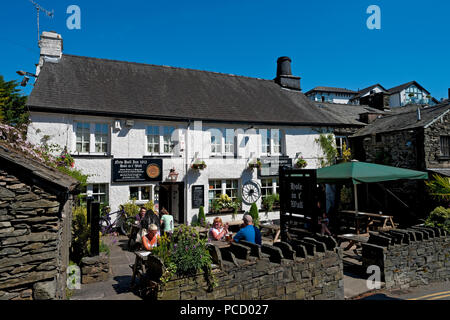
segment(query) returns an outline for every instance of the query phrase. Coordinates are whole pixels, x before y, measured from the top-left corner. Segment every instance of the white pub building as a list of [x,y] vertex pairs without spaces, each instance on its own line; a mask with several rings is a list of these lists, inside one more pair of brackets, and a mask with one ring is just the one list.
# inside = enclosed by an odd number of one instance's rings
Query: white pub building
[[[276,79],[271,80],[171,67],[92,58],[62,54],[62,37],[54,32],[43,32],[40,43],[41,55],[35,86],[28,100],[31,122],[28,131],[29,142],[40,144],[44,141],[67,148],[74,158],[76,168],[89,175],[87,191],[92,191],[95,200],[108,203],[113,211],[134,197],[139,205],[152,200],[160,210],[164,206],[179,223],[190,223],[196,220],[200,206],[204,207],[208,220],[220,215],[225,222],[232,219],[232,213],[212,213],[212,202],[225,193],[232,199],[242,198],[241,212],[248,211],[254,201],[261,209],[263,197],[278,192],[278,164],[293,165],[300,156],[307,160],[308,168],[317,168],[322,152],[315,140],[323,133],[333,132],[333,128],[343,125],[315,106],[301,91],[300,78],[292,75],[289,57],[278,58]],[[279,219],[279,212],[275,211],[267,215],[260,211],[261,219]],[[248,167],[259,160],[262,165],[261,169]]]

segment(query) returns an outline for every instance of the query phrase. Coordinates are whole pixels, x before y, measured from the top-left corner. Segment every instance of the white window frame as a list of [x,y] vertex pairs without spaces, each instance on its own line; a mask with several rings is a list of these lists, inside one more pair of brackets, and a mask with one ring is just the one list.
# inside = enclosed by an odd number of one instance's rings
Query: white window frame
[[[111,125],[107,122],[95,121],[91,121],[75,120],[73,124],[74,143],[73,154],[82,155],[107,155],[110,153],[111,137]],[[82,152],[77,151],[77,131],[79,123],[89,124],[89,152],[82,151]],[[96,152],[96,125],[106,125],[107,127],[106,148],[106,152]]]
[[[235,135],[236,133],[234,128],[210,128],[206,130],[210,133],[211,137],[210,138],[210,146],[211,156],[234,156],[236,152],[235,141]],[[213,137],[218,139],[213,144]],[[217,137],[217,134],[220,134],[220,137]],[[231,136],[231,141],[226,138],[230,138]],[[230,134],[232,130],[232,136]],[[227,133],[229,134],[227,137]]]
[[[348,142],[348,138],[345,136],[335,136],[335,140],[336,148],[338,154],[338,158],[342,158],[343,156],[343,144],[345,141],[347,148],[349,147]],[[337,142],[339,139],[340,143],[340,147]]]
[[[234,200],[240,197],[240,183],[239,179],[233,179],[229,178],[231,179],[209,179],[208,182],[208,205],[209,203],[209,199],[213,201],[218,198],[212,198],[214,199],[209,198],[209,191],[212,190],[217,191],[215,190],[220,190],[220,195],[224,195],[228,194],[227,190],[236,190],[236,196],[234,197],[229,197]],[[211,181],[215,181],[220,182],[220,189],[216,188],[212,189],[209,189],[209,188]],[[229,188],[227,189],[227,181],[236,182],[236,188]],[[211,210],[211,207],[209,207],[209,210]]]
[[[278,156],[283,155],[283,133],[281,129],[271,128],[272,129],[262,128],[258,130],[261,143],[259,148],[261,156]],[[279,144],[275,143],[277,135],[276,134],[278,131],[278,140]],[[276,147],[279,147],[279,152],[275,152]],[[265,132],[265,134],[262,133]],[[263,149],[264,146],[264,151]]]
[[[136,199],[136,203],[141,204],[148,203],[146,202],[153,201],[154,197],[154,185],[130,185],[129,188],[129,200],[132,200],[131,195],[131,188],[138,188],[138,198]],[[144,188],[148,188],[149,187],[150,188],[149,195],[149,199],[144,199],[142,198],[143,190]]]
[[[174,155],[174,143],[173,136],[175,131],[179,129],[176,125],[160,125],[148,124],[145,128],[145,138],[146,142],[145,147],[145,155],[157,155],[170,156]],[[148,148],[149,144],[149,138],[148,129],[149,127],[158,128],[159,152],[150,152]],[[172,147],[170,152],[165,152],[165,146],[167,146],[166,139],[169,135],[165,135],[167,127],[168,128],[172,129],[172,133],[170,135],[170,144]],[[156,134],[151,134],[152,136],[156,136]]]

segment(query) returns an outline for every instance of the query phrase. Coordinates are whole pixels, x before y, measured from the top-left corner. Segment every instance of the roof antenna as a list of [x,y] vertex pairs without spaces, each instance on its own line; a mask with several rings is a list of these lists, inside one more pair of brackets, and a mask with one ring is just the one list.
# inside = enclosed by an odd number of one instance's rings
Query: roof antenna
[[38,43],[39,45],[40,33],[40,19],[39,21],[40,15],[40,11],[44,12],[48,17],[53,18],[54,16],[54,10],[51,11],[51,12],[45,9],[35,2],[36,1],[31,0],[30,1],[35,7],[37,11],[37,27],[38,39]]

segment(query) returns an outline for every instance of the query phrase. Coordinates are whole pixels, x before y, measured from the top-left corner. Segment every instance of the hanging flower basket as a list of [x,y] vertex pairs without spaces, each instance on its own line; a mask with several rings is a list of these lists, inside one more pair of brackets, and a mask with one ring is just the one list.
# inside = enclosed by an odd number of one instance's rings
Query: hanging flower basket
[[248,168],[250,169],[254,169],[255,168],[260,169],[262,165],[261,161],[259,160],[252,162],[248,164]]
[[191,166],[192,169],[198,170],[202,170],[206,168],[207,166],[205,162],[203,161],[199,161],[201,162],[194,162]]
[[305,159],[304,160],[302,156],[301,158],[300,158],[297,160],[295,165],[297,169],[298,168],[302,169],[305,168],[307,165],[307,163]]

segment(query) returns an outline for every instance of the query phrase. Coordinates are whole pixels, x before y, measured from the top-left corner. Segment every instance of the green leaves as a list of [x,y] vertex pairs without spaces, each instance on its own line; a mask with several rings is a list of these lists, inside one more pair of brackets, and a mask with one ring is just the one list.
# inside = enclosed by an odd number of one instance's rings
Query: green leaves
[[27,96],[20,96],[20,89],[18,89],[19,83],[15,81],[5,81],[3,77],[4,76],[0,76],[0,121],[17,127],[23,124],[27,124],[29,121],[29,115],[26,110],[26,104]]
[[431,195],[438,199],[449,201],[450,199],[450,178],[443,177],[438,175],[433,175],[434,180],[426,182],[425,181],[426,184],[429,189]]
[[426,221],[425,220],[425,225],[435,227],[441,228],[445,230],[449,233],[450,233],[450,208],[446,209],[445,208],[440,206],[440,207],[435,208],[430,214]]

